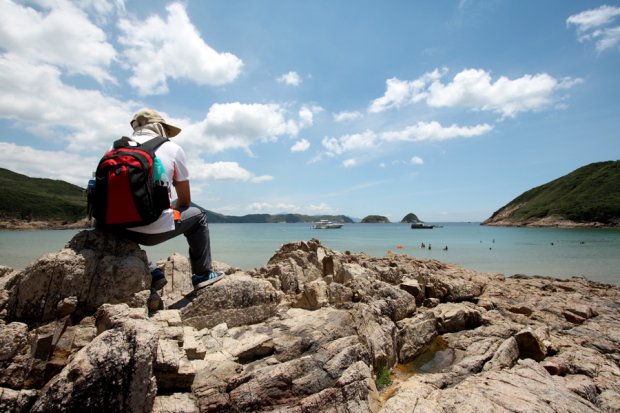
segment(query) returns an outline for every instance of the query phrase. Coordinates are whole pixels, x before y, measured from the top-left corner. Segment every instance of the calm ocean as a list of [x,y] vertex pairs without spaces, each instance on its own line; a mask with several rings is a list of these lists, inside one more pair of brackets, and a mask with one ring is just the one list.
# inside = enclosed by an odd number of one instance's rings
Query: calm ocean
[[[481,226],[477,223],[436,223],[442,228],[412,230],[408,224],[345,224],[341,229],[315,230],[308,224],[210,224],[213,259],[246,269],[265,265],[274,252],[284,243],[317,238],[326,246],[339,251],[363,252],[381,258],[388,250],[425,259],[432,258],[480,271],[500,272],[508,276],[516,274],[546,275],[564,278],[576,275],[607,283],[620,284],[620,229],[513,228]],[[0,231],[0,265],[21,269],[45,253],[59,250],[78,232],[74,230]],[[187,246],[183,236],[157,246],[145,248],[152,260],[164,259],[176,251],[187,256]],[[423,242],[427,248],[420,248]]]

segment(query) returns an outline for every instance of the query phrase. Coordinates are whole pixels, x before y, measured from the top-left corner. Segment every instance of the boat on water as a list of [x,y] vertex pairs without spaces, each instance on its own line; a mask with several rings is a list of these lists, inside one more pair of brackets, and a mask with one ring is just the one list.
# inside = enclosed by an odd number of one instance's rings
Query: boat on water
[[335,223],[328,220],[320,220],[315,223],[313,228],[316,229],[336,229],[341,228],[343,224],[339,223]]
[[416,222],[418,223],[412,223],[411,225],[411,229],[432,229],[436,226],[435,225],[431,225],[420,222]]

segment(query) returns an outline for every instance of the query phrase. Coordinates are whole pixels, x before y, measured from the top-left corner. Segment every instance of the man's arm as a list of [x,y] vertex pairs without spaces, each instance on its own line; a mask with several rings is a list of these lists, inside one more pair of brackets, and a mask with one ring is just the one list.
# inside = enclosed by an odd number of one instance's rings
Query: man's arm
[[190,187],[189,179],[185,181],[176,181],[173,183],[175,187],[176,195],[177,193],[176,209],[179,209],[189,207],[191,202]]

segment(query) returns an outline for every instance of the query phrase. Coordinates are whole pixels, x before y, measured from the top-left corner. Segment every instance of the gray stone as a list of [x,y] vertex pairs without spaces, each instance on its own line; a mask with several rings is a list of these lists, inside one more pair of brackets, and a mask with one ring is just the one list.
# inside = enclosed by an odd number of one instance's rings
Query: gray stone
[[80,350],[65,368],[41,389],[41,395],[32,407],[32,412],[66,411],[104,411],[147,412],[151,410],[156,393],[156,386],[152,373],[157,344],[155,329],[147,323],[128,320],[96,337],[90,344]]
[[199,290],[192,302],[181,310],[181,316],[185,325],[193,326],[197,329],[212,327],[223,322],[227,323],[229,327],[241,325],[257,323],[275,315],[277,306],[282,298],[269,282],[242,274],[233,274],[207,288]]
[[9,319],[31,323],[48,321],[54,319],[59,305],[63,306],[64,301],[77,299],[77,308],[73,311],[92,312],[105,303],[126,303],[134,299],[134,295],[149,288],[150,280],[145,254],[135,243],[91,230],[79,232],[68,244],[66,248],[56,253],[46,254],[18,274],[15,287],[11,291],[14,304],[9,313]]
[[437,320],[435,316],[432,312],[427,312],[410,319],[405,319],[397,324],[399,329],[397,341],[398,349],[398,356],[399,362],[404,363],[410,361],[421,352],[426,345],[430,344],[433,339],[438,335],[437,324]]
[[16,390],[0,387],[0,411],[6,413],[26,413],[30,411],[30,408],[34,402],[37,396],[37,390]]
[[31,342],[32,338],[28,331],[28,326],[22,323],[14,322],[6,325],[0,323],[0,387],[7,387],[18,390],[24,385],[33,357],[31,349]]

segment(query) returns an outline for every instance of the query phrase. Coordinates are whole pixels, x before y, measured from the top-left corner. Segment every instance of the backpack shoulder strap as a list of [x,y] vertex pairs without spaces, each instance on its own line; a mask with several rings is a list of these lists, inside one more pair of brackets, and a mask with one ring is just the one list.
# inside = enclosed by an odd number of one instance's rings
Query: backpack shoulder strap
[[145,151],[145,152],[154,153],[155,150],[164,143],[168,141],[168,138],[162,137],[163,136],[158,136],[144,143],[139,145],[139,148]]
[[119,139],[113,142],[113,149],[115,149],[127,147],[132,146],[128,143],[130,142],[130,138],[124,136]]

